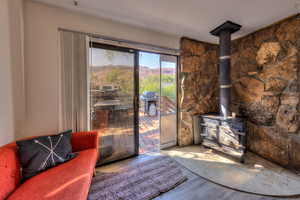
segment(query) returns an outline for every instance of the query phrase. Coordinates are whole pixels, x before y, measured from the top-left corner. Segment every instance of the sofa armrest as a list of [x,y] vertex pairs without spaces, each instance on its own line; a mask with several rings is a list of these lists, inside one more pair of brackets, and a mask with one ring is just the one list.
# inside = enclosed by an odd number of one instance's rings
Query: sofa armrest
[[98,149],[99,143],[98,139],[99,139],[97,131],[90,131],[88,132],[82,132],[72,133],[71,141],[72,147],[72,151],[75,152],[84,150],[92,148],[94,148]]
[[21,179],[20,163],[19,162],[17,150],[15,142],[2,147],[0,147],[0,200],[5,199],[15,190],[16,190],[20,183]]

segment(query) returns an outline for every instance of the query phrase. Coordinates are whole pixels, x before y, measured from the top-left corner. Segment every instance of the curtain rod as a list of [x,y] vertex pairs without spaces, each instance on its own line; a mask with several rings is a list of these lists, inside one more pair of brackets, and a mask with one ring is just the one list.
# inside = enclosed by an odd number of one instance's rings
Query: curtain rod
[[180,50],[178,49],[171,48],[155,45],[145,43],[137,42],[129,40],[125,40],[107,36],[97,34],[78,31],[62,28],[58,28],[59,31],[64,31],[82,34],[86,35],[92,38],[104,40],[109,41],[116,42],[121,44],[122,43],[131,45],[136,46],[132,48],[136,48],[139,50],[144,50],[149,51],[160,52],[172,55],[178,55],[180,54]]

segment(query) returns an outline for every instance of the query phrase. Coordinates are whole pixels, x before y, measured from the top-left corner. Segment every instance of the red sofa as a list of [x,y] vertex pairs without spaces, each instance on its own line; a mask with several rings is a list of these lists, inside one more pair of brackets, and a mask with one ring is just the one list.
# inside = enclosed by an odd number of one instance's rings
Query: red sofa
[[73,133],[71,139],[73,152],[78,152],[78,155],[73,159],[67,162],[47,170],[33,177],[22,184],[20,183],[21,177],[20,165],[17,154],[17,147],[16,142],[0,147],[0,200],[6,199],[11,200],[83,200],[87,199],[89,189],[97,158],[98,144],[98,132],[81,132],[79,133]]

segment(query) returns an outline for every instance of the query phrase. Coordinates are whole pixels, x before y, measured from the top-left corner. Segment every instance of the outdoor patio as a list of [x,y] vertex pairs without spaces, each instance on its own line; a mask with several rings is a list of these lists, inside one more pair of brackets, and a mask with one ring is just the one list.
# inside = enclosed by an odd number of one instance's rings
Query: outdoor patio
[[160,149],[159,121],[159,117],[157,116],[153,117],[146,115],[142,112],[140,112],[140,116],[139,139],[139,153],[142,154],[150,152],[158,152]]

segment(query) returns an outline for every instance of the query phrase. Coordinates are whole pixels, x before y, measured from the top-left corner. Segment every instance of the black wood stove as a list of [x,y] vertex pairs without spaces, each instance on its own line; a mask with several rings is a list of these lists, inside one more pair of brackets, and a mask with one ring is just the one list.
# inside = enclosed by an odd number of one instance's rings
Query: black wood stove
[[203,146],[217,150],[237,158],[242,162],[244,162],[244,155],[246,148],[246,134],[245,119],[238,117],[229,117],[225,118],[222,116],[214,114],[207,114],[205,115],[200,115],[198,122],[199,130],[201,141]]
[[239,30],[240,30],[241,26],[232,22],[228,21],[223,24],[212,31],[210,33],[215,36],[218,36],[220,41],[220,54],[219,61],[220,59],[219,70],[220,100],[219,104],[220,108],[220,114],[213,114],[213,113],[202,115],[197,116],[198,120],[196,126],[197,126],[195,134],[199,134],[202,145],[230,155],[238,158],[242,163],[244,160],[244,155],[246,148],[246,133],[245,120],[240,117],[236,117],[234,113],[232,114],[230,109],[231,99],[230,56],[231,58],[231,34]]

